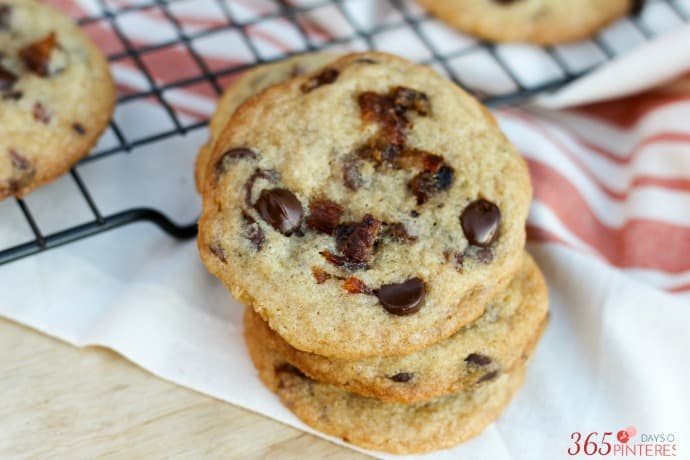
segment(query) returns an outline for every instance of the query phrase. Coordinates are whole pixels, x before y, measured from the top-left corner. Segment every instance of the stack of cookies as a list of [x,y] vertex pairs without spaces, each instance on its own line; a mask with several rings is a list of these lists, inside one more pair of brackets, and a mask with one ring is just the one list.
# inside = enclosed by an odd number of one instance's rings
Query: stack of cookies
[[503,410],[522,383],[527,362],[547,322],[547,289],[537,266],[524,251],[526,218],[531,197],[530,179],[524,161],[499,130],[489,112],[468,94],[430,69],[385,53],[361,53],[338,57],[320,54],[302,56],[251,70],[227,90],[211,123],[211,139],[198,156],[196,178],[204,202],[198,241],[202,261],[246,307],[245,336],[249,352],[263,382],[306,424],[362,447],[397,453],[423,452],[452,446],[476,435]]

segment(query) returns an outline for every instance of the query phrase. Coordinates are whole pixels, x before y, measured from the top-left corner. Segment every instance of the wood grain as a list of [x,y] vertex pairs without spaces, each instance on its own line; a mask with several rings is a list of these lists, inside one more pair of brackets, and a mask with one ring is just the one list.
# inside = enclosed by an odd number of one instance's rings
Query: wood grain
[[153,459],[210,458],[273,459],[362,459],[366,457],[256,414],[158,379],[128,362],[113,352],[99,348],[78,349],[11,322],[0,319],[0,455],[2,459],[48,458],[65,459]]

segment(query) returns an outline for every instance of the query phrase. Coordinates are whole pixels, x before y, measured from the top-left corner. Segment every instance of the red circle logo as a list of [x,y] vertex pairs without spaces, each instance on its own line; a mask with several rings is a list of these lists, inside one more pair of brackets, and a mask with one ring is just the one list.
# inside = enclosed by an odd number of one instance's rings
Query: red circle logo
[[627,443],[628,442],[630,438],[629,433],[625,430],[620,430],[617,434],[617,438],[619,442],[623,443]]

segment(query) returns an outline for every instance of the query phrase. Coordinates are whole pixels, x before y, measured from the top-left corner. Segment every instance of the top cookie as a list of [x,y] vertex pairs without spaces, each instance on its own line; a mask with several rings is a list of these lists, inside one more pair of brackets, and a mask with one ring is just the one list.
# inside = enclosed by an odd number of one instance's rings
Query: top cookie
[[251,305],[292,347],[322,355],[352,359],[366,356],[407,354],[447,337],[480,315],[489,297],[504,287],[521,262],[531,187],[525,163],[475,99],[430,69],[381,52],[348,55],[314,72],[271,87],[239,107],[216,141],[206,172],[199,240],[200,255],[207,267],[227,285],[238,300]]
[[105,60],[99,51],[71,20],[49,6],[35,0],[0,0],[0,199],[13,195],[20,196],[68,171],[71,166],[88,153],[109,121],[115,102],[115,89]]
[[643,0],[459,0],[419,0],[422,5],[441,19],[466,32],[490,41],[509,42],[529,42],[537,44],[553,44],[587,38],[614,20],[629,13],[640,11]]
[[339,55],[322,52],[294,56],[277,62],[257,66],[245,72],[225,90],[209,123],[209,140],[201,149],[196,161],[195,170],[195,179],[197,190],[201,192],[205,183],[205,172],[209,157],[216,139],[238,106],[250,97],[273,85],[294,77],[302,75],[317,69],[336,59]]

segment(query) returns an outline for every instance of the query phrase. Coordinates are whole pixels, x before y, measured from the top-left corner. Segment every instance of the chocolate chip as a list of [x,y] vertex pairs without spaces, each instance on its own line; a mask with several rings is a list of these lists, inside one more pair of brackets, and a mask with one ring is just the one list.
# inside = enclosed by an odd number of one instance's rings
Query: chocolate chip
[[409,243],[413,242],[417,240],[417,236],[413,235],[410,235],[407,229],[403,223],[398,222],[390,224],[387,224],[384,235],[390,238],[394,241],[400,243]]
[[17,192],[23,187],[30,183],[37,172],[29,160],[22,156],[14,150],[10,149],[9,152],[11,163],[15,172],[12,178],[8,182],[10,192],[13,194]]
[[410,216],[414,218],[416,218],[420,216],[419,212],[415,210],[411,210],[410,212]]
[[261,250],[265,241],[265,236],[263,231],[259,225],[252,216],[245,211],[242,212],[244,227],[244,234],[243,236],[251,241],[257,251]]
[[355,277],[349,277],[344,281],[343,286],[345,290],[352,294],[365,294],[370,295],[374,292],[361,280]]
[[425,295],[425,286],[423,281],[419,278],[412,278],[400,283],[395,283],[382,286],[375,292],[380,302],[388,312],[400,316],[409,315],[417,312],[421,308]]
[[281,188],[276,188],[272,189],[263,189],[257,201],[254,206],[262,218],[279,232],[286,236],[289,236],[301,227],[303,216],[303,212],[301,204],[299,200],[291,191]]
[[5,4],[0,4],[0,29],[9,28],[11,24],[12,6]]
[[437,172],[423,171],[412,178],[408,185],[410,189],[415,196],[419,205],[426,203],[429,199],[441,191],[448,189],[451,186],[454,179],[454,169],[448,166],[442,166]]
[[17,76],[5,68],[0,64],[0,91],[10,90],[14,84],[15,84],[17,80]]
[[44,124],[48,124],[51,119],[51,115],[48,111],[40,102],[36,102],[33,107],[33,116],[35,120],[39,122]]
[[494,2],[499,4],[502,5],[509,5],[515,3],[522,0],[493,0]]
[[208,246],[208,248],[223,264],[227,263],[227,260],[223,249],[220,244],[221,243],[213,243]]
[[476,383],[481,383],[495,379],[499,374],[500,373],[497,369],[486,374],[485,374],[476,381]]
[[645,4],[645,0],[631,0],[631,5],[629,10],[630,14],[638,17],[644,8]]
[[10,91],[2,96],[3,101],[4,100],[12,100],[16,101],[20,100],[23,96],[23,92],[21,91]]
[[257,155],[254,151],[248,148],[244,147],[239,147],[235,148],[231,148],[221,155],[216,164],[216,175],[219,176],[225,172],[227,167],[227,161],[250,158],[251,159],[256,159]]
[[78,123],[73,123],[72,125],[72,129],[79,135],[84,135],[86,132],[86,130],[82,124]]
[[485,355],[478,353],[472,353],[466,357],[464,361],[478,366],[486,366],[492,363],[491,358]]
[[350,230],[346,236],[342,239],[342,234],[335,236],[340,236],[342,240],[338,248],[347,259],[357,262],[368,262],[373,250],[376,239],[381,228],[382,223],[371,215],[367,213],[359,223],[349,226]]
[[367,270],[371,267],[365,262],[358,262],[347,258],[343,256],[337,255],[332,253],[327,249],[323,249],[319,254],[323,256],[328,262],[334,265],[342,268],[348,271]]
[[360,173],[359,166],[359,162],[354,158],[349,158],[343,161],[343,179],[346,186],[350,189],[354,191],[358,190],[364,183],[363,179]]
[[415,375],[414,373],[402,372],[389,377],[388,378],[392,381],[401,383],[408,382],[413,379]]
[[460,218],[463,231],[470,244],[485,248],[495,241],[498,236],[501,214],[499,208],[490,201],[481,198],[467,205]]
[[32,43],[21,49],[19,53],[28,69],[34,73],[42,77],[45,77],[49,75],[50,67],[50,58],[53,50],[57,43],[56,33],[52,32],[44,38]]
[[245,198],[245,202],[246,206],[251,207],[252,205],[251,200],[252,190],[256,180],[260,179],[264,179],[274,184],[279,178],[279,174],[274,170],[270,169],[266,170],[257,168],[249,178],[244,186]]
[[315,76],[310,78],[299,87],[303,93],[308,93],[319,87],[324,85],[333,83],[337,79],[339,75],[339,70],[331,68],[327,68]]
[[311,269],[313,277],[315,278],[317,284],[322,284],[326,281],[332,277],[332,276],[323,269],[319,267],[312,267]]
[[274,368],[275,373],[278,374],[283,373],[287,373],[295,375],[301,378],[308,378],[303,372],[296,367],[288,363],[282,363]]
[[333,201],[323,198],[318,198],[311,201],[309,206],[310,210],[310,214],[306,219],[307,226],[319,232],[332,235],[338,225],[343,212],[343,208]]

